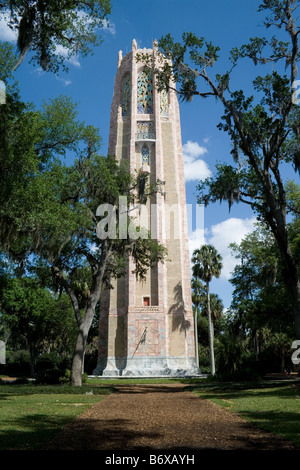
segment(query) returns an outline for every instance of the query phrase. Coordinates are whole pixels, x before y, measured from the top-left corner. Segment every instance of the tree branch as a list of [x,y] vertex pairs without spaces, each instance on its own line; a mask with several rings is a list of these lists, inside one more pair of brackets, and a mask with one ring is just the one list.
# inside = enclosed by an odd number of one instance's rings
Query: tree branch
[[63,275],[58,267],[54,266],[52,266],[52,272],[54,276],[57,280],[61,287],[63,287],[68,294],[72,303],[74,309],[76,321],[77,321],[78,326],[80,326],[82,319],[78,300],[75,293],[67,281],[63,276]]

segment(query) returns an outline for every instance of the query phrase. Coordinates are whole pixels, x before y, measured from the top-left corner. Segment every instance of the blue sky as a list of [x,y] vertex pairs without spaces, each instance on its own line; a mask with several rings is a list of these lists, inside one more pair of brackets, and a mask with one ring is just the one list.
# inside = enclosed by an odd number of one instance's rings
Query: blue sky
[[[151,48],[154,40],[168,33],[179,41],[183,32],[192,32],[205,38],[221,48],[218,64],[213,73],[225,71],[228,65],[227,58],[232,47],[247,43],[250,37],[267,35],[262,23],[264,16],[256,11],[260,1],[220,0],[155,0],[144,2],[137,0],[112,0],[112,12],[110,18],[110,27],[103,30],[103,42],[93,55],[83,59],[79,56],[70,62],[69,74],[62,73],[58,76],[40,71],[26,60],[20,66],[15,75],[19,81],[22,99],[40,106],[43,101],[61,95],[69,96],[78,103],[79,119],[99,128],[103,141],[102,153],[107,154],[109,130],[110,110],[119,49],[123,51],[123,56],[131,50],[132,40],[136,39],[139,48]],[[216,162],[231,162],[230,151],[230,143],[227,135],[217,129],[222,110],[214,99],[202,100],[196,97],[192,103],[180,103],[182,136],[185,164],[187,199],[188,204],[196,204],[196,186],[200,178],[204,177],[214,172]],[[227,308],[230,304],[232,288],[228,281],[235,262],[230,255],[228,246],[232,241],[240,242],[243,236],[253,228],[254,215],[246,205],[233,206],[229,214],[227,204],[215,204],[204,209],[204,229],[205,243],[212,243],[222,255],[224,265],[221,277],[212,283],[212,291],[218,294]],[[247,89],[253,69],[252,64],[242,62],[241,67],[234,77],[237,87]],[[14,36],[5,28],[5,23],[0,20],[0,40],[8,40],[14,42]],[[199,232],[190,232],[190,250],[197,248],[203,239],[198,237]]]

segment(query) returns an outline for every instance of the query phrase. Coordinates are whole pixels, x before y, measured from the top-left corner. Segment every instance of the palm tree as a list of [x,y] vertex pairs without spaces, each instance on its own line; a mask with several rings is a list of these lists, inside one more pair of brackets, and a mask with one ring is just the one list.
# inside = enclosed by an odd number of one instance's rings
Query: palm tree
[[194,306],[194,318],[195,340],[195,349],[197,366],[199,366],[199,362],[198,341],[198,312],[199,306],[203,301],[203,297],[205,290],[205,288],[203,284],[200,280],[199,278],[193,277],[191,282],[192,292],[192,302]]
[[[224,307],[222,301],[217,294],[211,293],[210,294],[210,309],[212,325],[214,325],[216,320],[219,320],[222,316]],[[208,316],[208,312],[207,297],[206,288],[204,288],[205,290],[205,298],[202,302],[202,306],[201,313],[204,316]],[[214,332],[214,327],[212,330],[213,334]]]
[[199,249],[194,250],[192,258],[193,268],[193,273],[194,277],[202,280],[206,283],[207,301],[208,329],[209,333],[210,360],[211,368],[211,374],[215,375],[214,343],[213,325],[211,316],[210,299],[209,284],[213,277],[219,277],[221,272],[222,266],[222,257],[212,245],[204,245]]

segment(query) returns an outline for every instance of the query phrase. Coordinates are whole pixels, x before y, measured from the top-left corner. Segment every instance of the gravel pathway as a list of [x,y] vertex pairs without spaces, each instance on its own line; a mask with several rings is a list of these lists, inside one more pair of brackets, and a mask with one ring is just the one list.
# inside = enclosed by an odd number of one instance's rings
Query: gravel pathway
[[121,451],[137,450],[144,451],[164,449],[169,451],[208,450],[293,450],[292,445],[266,432],[259,430],[240,417],[226,410],[207,400],[203,399],[188,391],[184,391],[184,385],[142,385],[122,386],[118,388],[118,392],[110,395],[84,413],[68,425],[48,443],[46,450],[98,450]]

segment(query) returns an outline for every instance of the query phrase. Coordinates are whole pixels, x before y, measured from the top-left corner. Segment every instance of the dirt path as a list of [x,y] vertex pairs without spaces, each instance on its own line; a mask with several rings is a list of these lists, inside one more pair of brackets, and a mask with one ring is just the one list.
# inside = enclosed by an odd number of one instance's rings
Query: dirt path
[[258,430],[241,418],[207,400],[202,399],[191,392],[184,391],[184,386],[178,385],[136,385],[120,387],[117,393],[110,395],[101,401],[64,428],[47,446],[47,450],[120,450],[124,451],[133,450],[153,450],[166,449],[170,451],[215,449],[224,450],[277,450],[294,449],[291,445],[265,432]]

